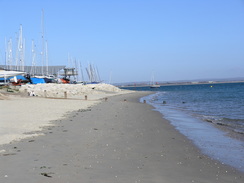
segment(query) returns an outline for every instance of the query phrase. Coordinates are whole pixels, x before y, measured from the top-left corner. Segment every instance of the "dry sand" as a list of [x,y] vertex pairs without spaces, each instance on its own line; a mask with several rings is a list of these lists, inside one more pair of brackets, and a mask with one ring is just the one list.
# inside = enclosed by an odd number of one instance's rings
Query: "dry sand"
[[0,165],[0,182],[11,183],[23,182],[28,183],[41,183],[45,182],[56,183],[71,183],[90,182],[113,183],[117,182],[140,183],[188,183],[192,182],[205,183],[213,183],[215,182],[226,183],[234,182],[239,183],[243,183],[243,173],[236,170],[211,159],[201,154],[197,148],[188,140],[171,126],[167,121],[163,119],[161,114],[155,111],[152,111],[152,107],[147,104],[139,103],[139,97],[147,94],[143,92],[136,92],[134,93],[110,97],[107,101],[85,110],[77,110],[69,114],[64,119],[53,121],[54,125],[43,129],[44,136],[33,137],[9,144],[1,146]]
[[[85,109],[99,103],[107,97],[110,96],[127,93],[132,91],[121,90],[118,88],[107,84],[85,85],[59,84],[38,84],[36,85],[23,85],[20,89],[20,95],[4,95],[0,93],[0,138],[0,145],[2,144],[9,143],[14,140],[18,140],[24,138],[32,136],[41,135],[42,127],[53,125],[50,121],[58,119],[64,118],[67,113],[76,110],[81,109]],[[31,97],[27,97],[29,92],[33,92],[37,96]],[[67,99],[64,98],[64,92],[68,93],[67,94]],[[87,96],[87,100],[85,100],[85,96]]]

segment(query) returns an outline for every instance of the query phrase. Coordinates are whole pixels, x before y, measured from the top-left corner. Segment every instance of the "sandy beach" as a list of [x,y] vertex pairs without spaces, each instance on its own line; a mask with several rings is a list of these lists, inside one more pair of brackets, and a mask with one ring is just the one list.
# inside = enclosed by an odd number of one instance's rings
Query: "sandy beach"
[[[234,182],[239,183],[243,182],[243,172],[240,172],[231,167],[222,164],[204,155],[187,139],[182,135],[166,120],[162,116],[159,112],[152,110],[152,106],[139,102],[139,98],[148,94],[145,92],[134,92],[121,95],[109,96],[107,101],[99,99],[90,101],[76,100],[72,100],[72,106],[68,104],[70,101],[62,99],[30,98],[19,98],[12,100],[1,100],[5,104],[13,106],[17,104],[24,107],[19,112],[14,120],[10,118],[7,123],[13,123],[12,127],[19,126],[17,119],[25,121],[27,118],[23,118],[23,112],[28,105],[30,106],[37,102],[42,106],[43,113],[28,118],[39,123],[43,123],[42,127],[32,128],[24,125],[23,130],[29,128],[32,130],[27,132],[28,138],[21,138],[8,144],[4,144],[0,146],[0,182],[11,183],[23,182],[28,183],[34,182],[39,183],[44,182],[57,183],[104,182],[163,183],[175,183],[179,182],[184,183],[194,182],[203,183],[211,183],[216,182],[225,183]],[[66,113],[62,113],[58,108],[62,106],[67,106]],[[12,114],[7,108],[3,110],[6,113],[3,119]],[[57,106],[57,112],[49,113],[50,109]],[[33,111],[38,109],[31,107]],[[35,131],[39,129],[39,133]]]
[[[43,84],[39,84],[37,85],[24,85],[20,88],[18,93],[14,95],[13,93],[0,93],[0,127],[1,125],[0,134],[0,145],[28,137],[42,135],[41,131],[43,127],[53,125],[52,121],[55,120],[64,118],[70,112],[81,109],[86,109],[101,102],[110,96],[128,93],[132,91],[122,90],[109,84],[85,85],[71,85]],[[36,96],[29,96],[32,91]],[[66,92],[66,97],[65,99],[64,92]]]

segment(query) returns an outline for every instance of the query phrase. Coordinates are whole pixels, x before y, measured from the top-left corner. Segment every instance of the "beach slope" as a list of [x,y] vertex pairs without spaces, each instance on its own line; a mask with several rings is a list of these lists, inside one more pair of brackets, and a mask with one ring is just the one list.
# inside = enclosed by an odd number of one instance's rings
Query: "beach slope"
[[185,183],[195,182],[202,183],[211,183],[215,182],[226,183],[234,182],[239,183],[243,182],[243,173],[236,170],[231,167],[224,165],[205,156],[188,140],[170,125],[168,121],[164,120],[159,112],[152,110],[152,106],[139,102],[139,98],[147,94],[144,92],[135,92],[129,94],[110,97],[105,101],[91,108],[77,110],[66,116],[66,118],[55,121],[53,126],[48,126],[42,130],[45,135],[23,139],[21,141],[1,146],[2,151],[0,155],[0,182],[11,183],[23,182],[28,183],[34,182],[37,183],[47,182],[54,183],[65,183],[70,182],[74,183],[87,182],[113,183],[117,182],[148,183],[174,183],[178,182]]

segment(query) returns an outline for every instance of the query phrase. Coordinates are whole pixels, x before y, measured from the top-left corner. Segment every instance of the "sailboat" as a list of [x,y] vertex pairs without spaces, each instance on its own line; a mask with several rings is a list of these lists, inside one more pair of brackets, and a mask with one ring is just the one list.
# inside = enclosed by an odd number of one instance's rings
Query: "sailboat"
[[154,85],[150,85],[150,88],[160,88],[160,85],[156,84],[152,84]]
[[161,86],[159,85],[158,84],[154,82],[154,75],[152,74],[150,86],[150,88],[159,88]]

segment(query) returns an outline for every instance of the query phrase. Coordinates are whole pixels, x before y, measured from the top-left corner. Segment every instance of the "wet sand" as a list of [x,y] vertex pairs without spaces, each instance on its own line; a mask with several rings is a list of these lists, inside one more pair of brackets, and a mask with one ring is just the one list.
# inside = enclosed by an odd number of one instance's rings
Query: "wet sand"
[[158,183],[174,183],[178,182],[185,183],[194,182],[209,183],[218,182],[225,183],[234,182],[239,183],[243,182],[243,173],[238,171],[231,167],[222,164],[204,155],[188,140],[170,125],[168,121],[162,118],[160,113],[152,110],[152,106],[143,103],[139,103],[139,98],[147,94],[144,92],[136,92],[134,93],[110,97],[107,100],[91,108],[77,110],[71,113],[64,119],[54,120],[52,126],[48,126],[43,129],[44,136],[31,137],[20,141],[5,145],[0,146],[0,182],[11,183],[23,182],[27,183],[32,182],[38,183],[47,182],[54,183],[107,182]]

